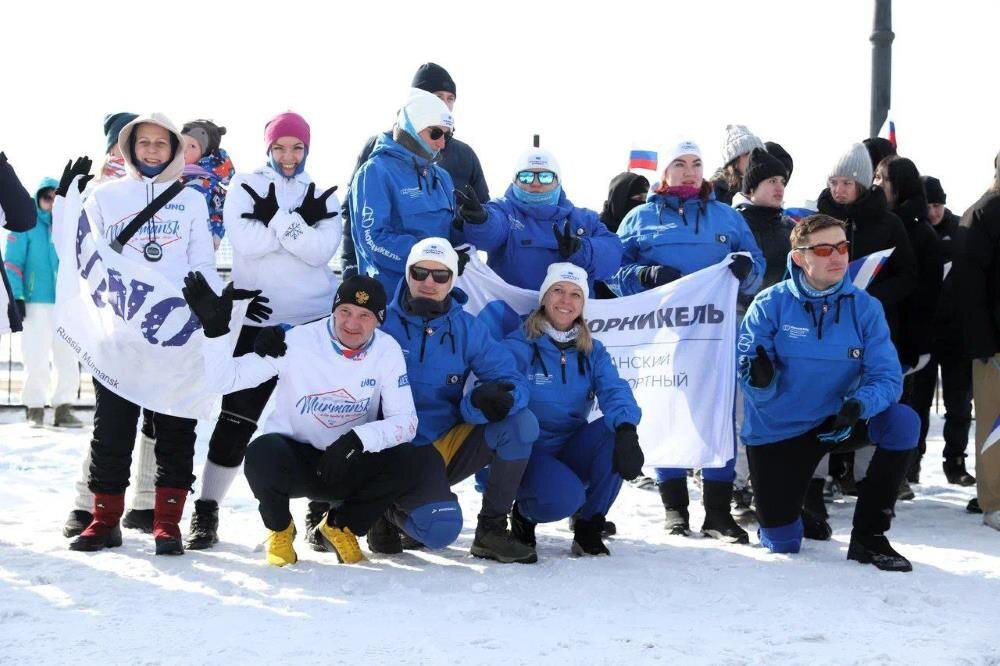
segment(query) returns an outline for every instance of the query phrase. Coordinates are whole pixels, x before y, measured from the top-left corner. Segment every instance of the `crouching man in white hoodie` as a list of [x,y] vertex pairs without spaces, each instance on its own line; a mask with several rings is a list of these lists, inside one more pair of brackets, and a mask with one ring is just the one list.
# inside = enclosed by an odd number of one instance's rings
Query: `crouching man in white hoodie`
[[266,433],[250,442],[243,467],[268,533],[266,559],[271,565],[282,566],[298,561],[293,545],[296,529],[289,510],[289,498],[306,497],[330,502],[331,508],[315,530],[316,541],[346,564],[363,560],[355,535],[364,534],[398,498],[412,489],[413,448],[409,443],[416,434],[417,418],[401,347],[392,337],[376,329],[385,319],[386,295],[379,281],[363,275],[344,281],[335,295],[331,316],[294,328],[284,335],[281,328],[265,329],[270,340],[256,349],[265,355],[250,354],[234,358],[229,354],[226,339],[233,301],[217,297],[202,277],[193,273],[185,280],[184,297],[203,326],[207,340],[202,349],[211,388],[226,394],[278,377],[273,411],[262,429]]

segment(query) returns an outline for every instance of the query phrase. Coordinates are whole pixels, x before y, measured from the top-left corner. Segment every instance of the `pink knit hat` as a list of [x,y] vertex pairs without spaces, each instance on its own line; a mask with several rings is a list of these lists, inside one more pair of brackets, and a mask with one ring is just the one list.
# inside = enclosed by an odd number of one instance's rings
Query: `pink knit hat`
[[310,128],[308,123],[299,115],[291,111],[287,111],[272,118],[265,126],[265,139],[268,150],[280,137],[291,136],[301,140],[308,148],[310,143]]

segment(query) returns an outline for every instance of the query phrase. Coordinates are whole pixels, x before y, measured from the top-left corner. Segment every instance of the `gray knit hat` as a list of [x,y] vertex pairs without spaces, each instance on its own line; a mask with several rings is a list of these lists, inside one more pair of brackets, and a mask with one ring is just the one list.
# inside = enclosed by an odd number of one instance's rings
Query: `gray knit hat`
[[872,186],[873,176],[873,171],[870,157],[867,148],[861,143],[854,143],[846,153],[842,155],[829,173],[827,178],[838,177],[850,178],[861,184],[864,189]]
[[743,125],[726,125],[727,135],[723,150],[724,164],[728,164],[741,155],[749,153],[755,148],[766,149],[762,140],[755,135],[751,133],[747,127]]

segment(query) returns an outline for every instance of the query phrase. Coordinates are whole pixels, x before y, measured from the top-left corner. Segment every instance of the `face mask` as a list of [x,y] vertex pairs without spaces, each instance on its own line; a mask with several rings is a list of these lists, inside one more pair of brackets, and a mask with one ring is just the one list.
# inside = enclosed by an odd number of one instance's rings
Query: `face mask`
[[167,163],[152,167],[147,165],[141,161],[137,163],[138,169],[142,175],[151,178],[160,175],[165,169],[167,167]]
[[559,201],[562,190],[560,185],[548,192],[528,192],[515,185],[513,188],[513,195],[520,201],[527,204],[556,205]]

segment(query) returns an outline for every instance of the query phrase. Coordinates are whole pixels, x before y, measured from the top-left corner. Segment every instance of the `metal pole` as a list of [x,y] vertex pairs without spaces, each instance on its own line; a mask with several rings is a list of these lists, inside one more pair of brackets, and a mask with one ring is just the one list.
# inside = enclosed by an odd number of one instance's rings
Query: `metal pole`
[[875,137],[886,120],[891,103],[891,46],[895,36],[891,26],[891,0],[875,0],[874,26],[870,39],[872,46],[871,111],[869,136]]
[[536,134],[534,135],[533,136],[533,147],[537,148],[540,147],[540,135]]

